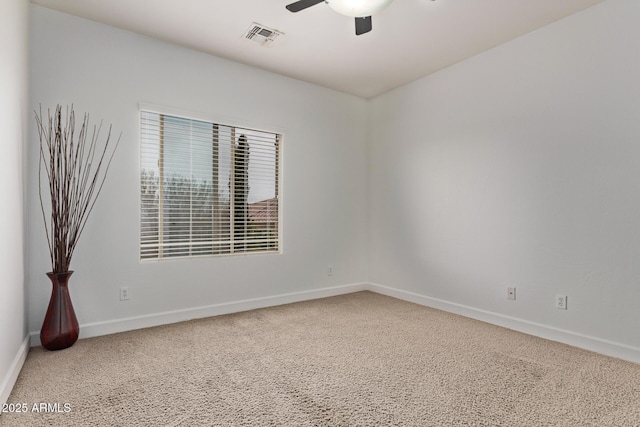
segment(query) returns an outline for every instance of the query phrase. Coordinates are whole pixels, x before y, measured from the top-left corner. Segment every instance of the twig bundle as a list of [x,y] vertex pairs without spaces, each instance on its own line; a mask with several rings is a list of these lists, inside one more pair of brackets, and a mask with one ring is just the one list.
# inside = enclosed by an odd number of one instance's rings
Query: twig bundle
[[[73,106],[67,109],[65,122],[62,121],[62,107],[57,105],[53,118],[48,110],[48,120],[44,123],[41,106],[39,112],[35,111],[36,120],[40,142],[39,177],[39,196],[52,265],[52,273],[68,272],[73,253],[91,212],[101,191],[114,154],[120,141],[120,136],[110,154],[107,155],[111,139],[111,125],[103,149],[98,150],[98,140],[102,125],[94,126],[90,140],[87,142],[89,127],[89,115],[85,114],[77,138],[75,134],[75,117]],[[43,198],[43,186],[42,173],[43,169],[48,182],[51,208],[48,221]]]

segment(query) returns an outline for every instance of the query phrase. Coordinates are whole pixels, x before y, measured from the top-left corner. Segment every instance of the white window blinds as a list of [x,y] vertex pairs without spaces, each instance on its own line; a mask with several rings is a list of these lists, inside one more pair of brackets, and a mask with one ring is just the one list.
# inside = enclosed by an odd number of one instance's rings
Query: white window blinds
[[143,111],[141,115],[141,182],[140,253],[141,259],[153,259],[256,252],[279,252],[279,187],[280,135],[272,133]]

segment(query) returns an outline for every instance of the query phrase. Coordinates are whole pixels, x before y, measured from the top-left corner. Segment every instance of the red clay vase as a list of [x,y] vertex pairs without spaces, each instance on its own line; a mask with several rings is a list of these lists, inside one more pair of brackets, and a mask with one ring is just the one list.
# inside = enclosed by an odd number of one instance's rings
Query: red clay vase
[[41,330],[40,337],[42,346],[48,350],[59,350],[67,348],[71,346],[77,341],[79,334],[79,324],[73,308],[68,288],[68,281],[73,272],[72,270],[65,273],[46,273],[52,283],[52,292],[50,301]]

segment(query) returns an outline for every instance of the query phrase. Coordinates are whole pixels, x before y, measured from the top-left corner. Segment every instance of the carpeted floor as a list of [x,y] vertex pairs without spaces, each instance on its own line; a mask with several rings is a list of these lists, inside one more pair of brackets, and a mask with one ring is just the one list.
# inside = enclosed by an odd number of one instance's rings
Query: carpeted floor
[[[359,293],[82,340],[68,350],[53,352],[32,348],[8,403],[27,405],[28,412],[0,414],[1,426],[429,426],[640,426],[640,366],[432,309],[368,292]],[[33,404],[45,402],[53,412],[32,412]]]

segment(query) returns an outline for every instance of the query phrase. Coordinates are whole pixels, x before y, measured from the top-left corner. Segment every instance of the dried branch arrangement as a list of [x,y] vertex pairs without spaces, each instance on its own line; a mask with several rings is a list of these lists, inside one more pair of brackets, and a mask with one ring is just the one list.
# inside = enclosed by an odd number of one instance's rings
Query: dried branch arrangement
[[[46,123],[44,120],[41,107],[39,112],[35,110],[35,115],[40,142],[39,177],[39,196],[52,265],[52,273],[68,273],[73,253],[91,212],[101,191],[114,154],[120,141],[120,136],[114,146],[111,142],[111,125],[104,144],[98,143],[102,122],[98,127],[94,126],[90,137],[89,115],[85,114],[77,136],[75,132],[75,117],[73,106],[67,108],[64,123],[62,116],[62,107],[58,105],[53,116],[48,110]],[[43,198],[43,170],[48,183],[50,199],[50,210],[47,215]]]

